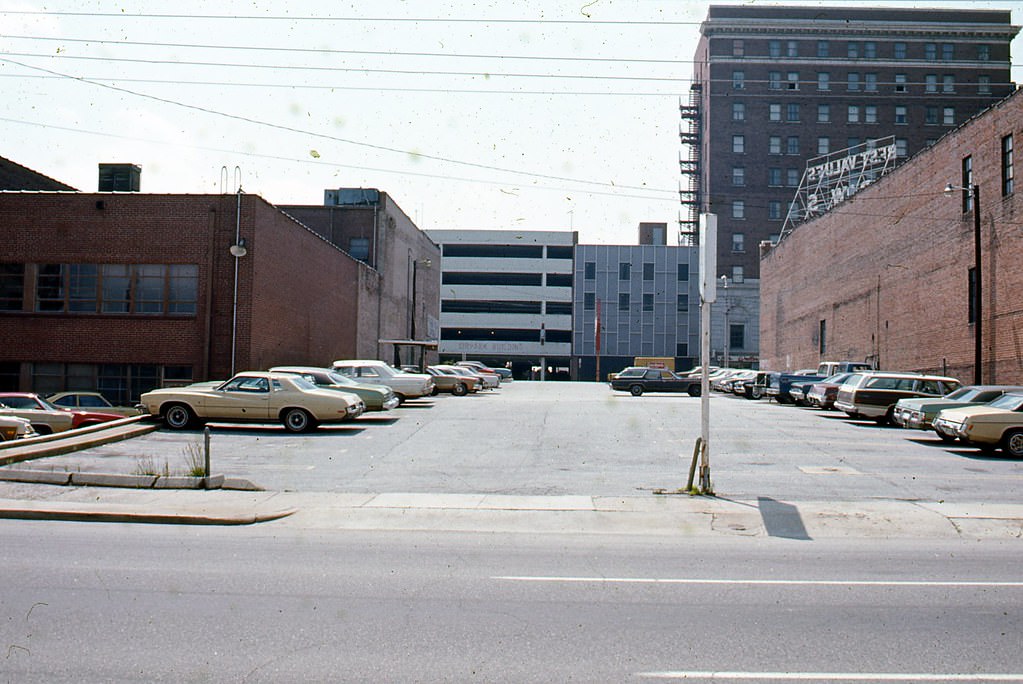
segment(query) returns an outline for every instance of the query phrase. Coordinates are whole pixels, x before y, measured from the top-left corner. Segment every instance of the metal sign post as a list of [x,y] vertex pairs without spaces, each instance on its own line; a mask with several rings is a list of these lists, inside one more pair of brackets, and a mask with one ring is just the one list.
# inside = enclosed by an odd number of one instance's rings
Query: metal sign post
[[717,216],[713,214],[700,214],[699,249],[701,329],[701,430],[700,444],[701,458],[699,473],[700,488],[702,493],[708,494],[712,492],[710,477],[710,385],[709,381],[711,305],[716,301],[717,278],[716,272],[717,228]]

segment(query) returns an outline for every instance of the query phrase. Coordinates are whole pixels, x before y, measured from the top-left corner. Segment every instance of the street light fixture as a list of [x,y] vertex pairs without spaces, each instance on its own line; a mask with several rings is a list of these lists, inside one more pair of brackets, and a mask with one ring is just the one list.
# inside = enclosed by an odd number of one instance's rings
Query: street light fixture
[[982,384],[982,333],[983,309],[982,286],[982,256],[981,245],[980,196],[979,184],[972,184],[967,187],[958,186],[948,183],[944,189],[945,196],[951,196],[957,190],[963,191],[973,200],[974,236],[974,296],[973,300],[974,314],[974,384]]

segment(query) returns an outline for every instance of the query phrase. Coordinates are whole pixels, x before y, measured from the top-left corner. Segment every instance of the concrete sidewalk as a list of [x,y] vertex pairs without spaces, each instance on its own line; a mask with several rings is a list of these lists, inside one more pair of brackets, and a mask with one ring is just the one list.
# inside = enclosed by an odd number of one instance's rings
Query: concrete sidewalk
[[903,501],[814,502],[736,501],[721,497],[659,496],[600,497],[578,496],[512,496],[477,494],[384,493],[380,494],[127,489],[0,482],[0,518],[205,525],[250,525],[256,523],[320,530],[397,530],[524,533],[531,534],[619,534],[672,537],[714,535],[781,538],[799,540],[835,538],[1006,539],[1023,537],[1023,505],[956,505]]

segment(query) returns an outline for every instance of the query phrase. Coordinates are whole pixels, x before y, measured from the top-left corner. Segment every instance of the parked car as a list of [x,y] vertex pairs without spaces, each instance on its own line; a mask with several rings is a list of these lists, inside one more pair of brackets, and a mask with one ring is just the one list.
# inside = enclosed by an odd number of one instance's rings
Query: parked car
[[29,420],[37,433],[48,434],[120,419],[121,415],[78,409],[66,409],[55,406],[35,393],[0,393],[0,415],[12,415]]
[[89,410],[115,414],[125,417],[137,416],[141,413],[137,406],[114,406],[100,392],[86,391],[65,391],[46,396],[47,401],[60,408]]
[[212,388],[205,385],[158,389],[142,394],[141,401],[151,414],[160,416],[169,428],[183,429],[207,420],[231,422],[256,422],[265,423],[279,420],[289,432],[303,432],[314,428],[321,423],[335,423],[355,419],[362,411],[365,404],[354,395],[318,387],[299,375],[284,373],[251,371],[238,374],[226,382]]
[[500,370],[489,367],[481,362],[465,360],[456,362],[454,365],[466,367],[473,371],[484,375],[489,374],[496,375],[500,384],[504,377]]
[[764,391],[764,395],[770,399],[774,399],[779,403],[793,403],[793,398],[789,392],[794,383],[815,382],[823,379],[827,376],[817,375],[815,369],[801,369],[792,373],[772,372],[769,376],[769,382]]
[[396,394],[387,386],[365,384],[327,368],[297,366],[283,366],[271,368],[269,372],[291,373],[301,375],[318,387],[344,392],[356,395],[365,404],[365,411],[384,411],[393,409],[399,405],[399,400]]
[[639,396],[646,392],[685,392],[694,397],[701,395],[701,379],[698,377],[678,375],[667,369],[661,369],[645,368],[643,375],[638,375],[633,372],[624,372],[620,373],[610,381],[611,389],[617,391],[628,391],[634,396]]
[[958,408],[945,409],[939,412],[933,422],[935,430],[941,429],[945,433],[955,436],[967,443],[987,451],[1000,447],[1006,455],[1015,458],[1023,458],[1023,392],[1007,393],[987,404]]
[[0,442],[30,437],[36,434],[29,420],[9,415],[0,415]]
[[748,369],[742,369],[731,376],[727,381],[722,383],[723,391],[738,395],[744,395],[745,382],[749,381],[752,385],[752,381],[756,378],[757,371]]
[[[1023,392],[1023,386],[999,386],[995,385],[981,386],[963,386],[943,397],[935,398],[902,399],[897,402],[893,414],[893,422],[900,426],[912,429],[929,430],[933,428],[933,420],[940,411],[947,408],[962,408],[968,406],[986,404],[1008,392]],[[944,441],[954,441],[956,436],[938,432],[938,436]]]
[[836,399],[839,386],[853,374],[850,372],[840,372],[819,381],[813,382],[805,392],[805,400],[808,405],[817,407],[823,409],[830,409],[834,407],[834,403]]
[[376,360],[337,360],[332,363],[333,370],[362,382],[371,384],[389,386],[398,397],[400,404],[407,400],[432,395],[434,384],[430,375],[400,371],[384,362]]
[[838,389],[835,406],[839,410],[843,411],[853,418],[870,418],[883,425],[892,422],[895,404],[902,399],[922,397],[941,397],[959,388],[962,384],[955,378],[909,372],[904,373],[872,371],[852,374]]
[[493,374],[487,373],[480,373],[470,367],[462,366],[457,366],[441,364],[435,367],[440,369],[449,371],[463,376],[472,378],[478,382],[477,390],[488,389],[494,389],[498,387],[500,382],[499,377]]
[[426,370],[433,378],[434,386],[434,394],[441,392],[448,392],[455,396],[463,396],[471,392],[477,391],[477,382],[475,378],[469,377],[440,366],[428,366]]
[[842,361],[826,361],[819,364],[816,371],[817,374],[826,377],[841,373],[849,374],[854,372],[874,370],[869,363],[864,362]]

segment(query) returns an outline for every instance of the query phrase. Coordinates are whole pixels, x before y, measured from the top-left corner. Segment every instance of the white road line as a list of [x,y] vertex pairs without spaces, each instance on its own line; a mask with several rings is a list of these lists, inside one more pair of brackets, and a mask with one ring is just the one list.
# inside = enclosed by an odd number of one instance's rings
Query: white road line
[[715,671],[668,671],[636,673],[638,677],[657,679],[730,680],[768,681],[773,680],[800,681],[804,680],[821,681],[884,681],[907,682],[925,681],[930,682],[953,681],[980,682],[1012,682],[1023,681],[1023,674],[1005,674],[983,673],[968,674],[958,673],[877,673],[781,672],[737,672]]
[[951,581],[929,580],[816,580],[782,579],[769,580],[747,579],[677,578],[575,577],[539,576],[492,576],[492,580],[526,582],[619,584],[668,584],[691,585],[740,585],[763,586],[856,586],[879,587],[948,587],[1023,588],[1023,581]]

